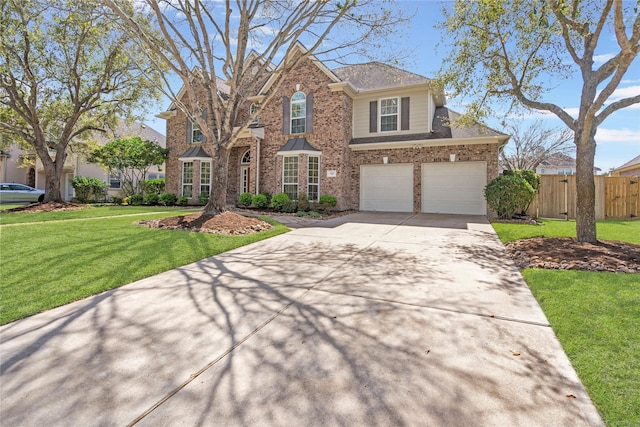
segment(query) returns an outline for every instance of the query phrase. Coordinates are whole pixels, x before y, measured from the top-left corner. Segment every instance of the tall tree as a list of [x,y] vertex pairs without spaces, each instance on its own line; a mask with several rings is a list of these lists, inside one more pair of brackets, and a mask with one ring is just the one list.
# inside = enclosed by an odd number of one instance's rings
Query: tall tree
[[[313,54],[317,55],[333,53],[333,59],[344,59],[346,55],[379,52],[381,47],[393,48],[386,41],[405,18],[390,1],[370,0],[317,1],[313,0],[256,0],[212,2],[204,0],[142,0],[133,8],[125,0],[103,0],[121,19],[125,28],[149,52],[149,56],[166,65],[179,77],[184,89],[184,98],[178,98],[175,92],[167,93],[173,102],[192,120],[197,122],[211,150],[213,175],[210,198],[205,210],[212,213],[225,211],[226,205],[229,149],[236,136],[250,124],[252,118],[239,122],[239,112],[247,108],[246,101],[268,77],[275,86],[301,61]],[[151,20],[161,32],[161,38],[149,34],[139,22],[136,14]],[[306,43],[307,52],[299,52],[293,49],[298,41]],[[253,118],[269,100],[268,95],[254,112]],[[285,58],[277,67],[272,66],[281,55]],[[220,91],[221,83],[225,85],[225,94]]]
[[574,147],[570,143],[573,139],[573,133],[568,129],[562,129],[545,127],[541,120],[536,120],[529,125],[524,127],[522,123],[512,122],[506,126],[504,132],[511,135],[509,142],[500,153],[500,162],[505,169],[516,170],[535,170],[542,161],[556,154],[568,154],[574,151]]
[[[483,0],[473,1],[457,0],[451,11],[445,10],[446,20],[441,27],[448,32],[442,38],[451,51],[443,66],[441,77],[456,93],[474,98],[467,113],[475,118],[494,114],[492,101],[503,101],[512,106],[520,105],[530,109],[549,111],[558,117],[574,134],[573,141],[576,147],[577,202],[576,227],[578,241],[585,242],[596,242],[595,211],[595,187],[593,173],[597,130],[603,121],[615,111],[640,102],[640,94],[608,102],[640,50],[640,19],[637,2],[625,2],[621,0]],[[566,79],[581,79],[581,88],[573,101],[580,107],[576,119],[560,105],[545,100],[545,96]],[[615,37],[617,44],[616,52],[599,67],[594,67],[596,51],[603,37]],[[563,105],[570,101],[563,98]]]
[[168,152],[168,150],[151,141],[143,140],[138,136],[128,138],[122,138],[111,141],[103,146],[95,149],[88,157],[88,161],[92,162],[99,163],[112,175],[120,173],[123,196],[128,196],[142,192],[142,184],[149,169],[153,166],[159,166],[165,163]]
[[0,130],[33,150],[42,162],[45,174],[45,201],[62,201],[60,183],[70,143],[91,137],[91,131],[98,131],[113,123],[117,116],[128,116],[148,104],[149,99],[159,96],[157,86],[150,81],[153,75],[149,70],[147,57],[137,53],[136,45],[124,34],[115,27],[104,6],[92,0],[62,0],[55,2],[44,0],[1,0],[0,6]]

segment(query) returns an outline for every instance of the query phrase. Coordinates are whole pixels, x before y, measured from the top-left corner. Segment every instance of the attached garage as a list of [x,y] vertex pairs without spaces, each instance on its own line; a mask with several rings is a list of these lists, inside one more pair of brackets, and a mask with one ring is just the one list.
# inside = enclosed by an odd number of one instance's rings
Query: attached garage
[[377,164],[375,165],[361,165],[360,170],[360,210],[367,211],[406,212],[413,212],[413,194],[414,190],[413,175],[413,164]]
[[428,163],[422,164],[422,212],[479,215],[486,215],[486,204],[483,191],[487,183],[487,162],[443,162],[441,163]]

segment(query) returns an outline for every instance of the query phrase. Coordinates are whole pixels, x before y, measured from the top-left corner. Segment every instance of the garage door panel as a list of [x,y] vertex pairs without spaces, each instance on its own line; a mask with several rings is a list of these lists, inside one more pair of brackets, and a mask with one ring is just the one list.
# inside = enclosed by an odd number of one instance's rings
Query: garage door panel
[[442,213],[486,215],[486,202],[484,198],[483,191],[486,184],[486,162],[462,162],[446,163],[426,163],[422,165],[422,211],[429,213]]
[[367,211],[408,212],[413,212],[413,164],[393,164],[391,165],[362,165],[360,177],[360,209]]

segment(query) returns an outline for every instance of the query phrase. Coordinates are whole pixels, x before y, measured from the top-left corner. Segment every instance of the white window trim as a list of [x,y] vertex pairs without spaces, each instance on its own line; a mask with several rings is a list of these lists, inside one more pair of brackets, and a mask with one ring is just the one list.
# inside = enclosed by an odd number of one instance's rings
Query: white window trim
[[[185,185],[190,185],[191,187],[191,194],[190,198],[194,197],[193,196],[193,172],[194,166],[193,162],[184,162],[182,163],[181,186],[181,196],[185,196],[185,191],[184,193]],[[191,183],[187,184],[185,184],[185,165],[187,164],[191,164]]]
[[196,142],[194,137],[195,135],[195,131],[200,132],[200,136],[201,134],[203,139],[204,137],[197,121],[198,120],[192,120],[191,125],[192,130],[191,131],[191,136],[190,134],[191,139],[190,143],[193,144],[201,144],[205,141],[202,140]]
[[[306,112],[307,104],[306,106],[307,100],[307,95],[300,91],[294,93],[291,99],[289,109],[290,107],[290,130],[291,134],[302,134],[306,133],[307,125],[306,120],[307,110]],[[304,119],[304,130],[301,132],[294,132],[293,127],[293,119],[294,121],[293,112],[293,107],[294,103],[298,104],[299,103],[304,105],[304,112],[305,114],[301,117],[297,117],[294,119]],[[299,93],[305,97],[301,100],[293,100],[294,96]]]
[[[401,111],[401,101],[400,97],[396,96],[394,97],[387,97],[378,99],[378,132],[387,133],[392,132],[396,132],[400,131]],[[396,99],[397,110],[396,114],[388,114],[382,115],[382,100],[388,100],[391,99]],[[397,119],[396,122],[396,130],[382,130],[382,117],[389,117],[395,115]]]
[[202,177],[203,179],[202,169],[203,171],[202,165],[204,164],[208,164],[209,166],[209,171],[208,184],[204,184],[209,187],[209,191],[205,194],[210,194],[211,190],[212,176],[212,169],[213,171],[212,165],[212,161],[201,161],[200,166],[200,183],[199,194],[202,194],[202,188],[203,184]]
[[[255,112],[255,111],[259,109],[258,105],[254,103],[253,102],[250,106],[249,112],[250,114],[250,118]],[[256,116],[256,117],[252,119],[251,123],[254,124],[260,123],[259,122],[259,116]]]
[[[293,183],[285,183],[285,165],[286,159],[291,158],[295,159],[296,163],[297,163],[296,172],[296,179],[295,184],[297,188],[297,192],[296,193],[299,193],[300,188],[299,177],[299,157],[297,156],[283,156],[282,165],[282,192],[285,193],[285,184],[289,185],[293,185]],[[297,198],[297,194],[296,195],[296,200]]]
[[[307,161],[307,193],[310,193],[309,192],[309,186],[312,185],[317,185],[317,190],[318,188],[317,195],[318,195],[317,199],[312,200],[315,201],[319,201],[320,196],[321,174],[321,167],[320,156],[308,156]],[[317,176],[317,180],[318,180],[317,184],[315,183],[311,183],[309,179],[310,177],[309,170],[310,172],[310,161],[312,158],[316,158],[318,163]]]

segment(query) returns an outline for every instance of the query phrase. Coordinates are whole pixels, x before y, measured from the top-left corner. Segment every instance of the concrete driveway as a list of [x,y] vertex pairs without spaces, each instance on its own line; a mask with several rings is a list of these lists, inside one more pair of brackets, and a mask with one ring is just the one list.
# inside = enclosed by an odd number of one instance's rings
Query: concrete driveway
[[558,426],[599,425],[603,424],[541,311],[517,270],[512,266],[490,225],[481,217],[358,213],[304,228],[183,267],[0,328],[2,425],[152,425],[347,425]]

